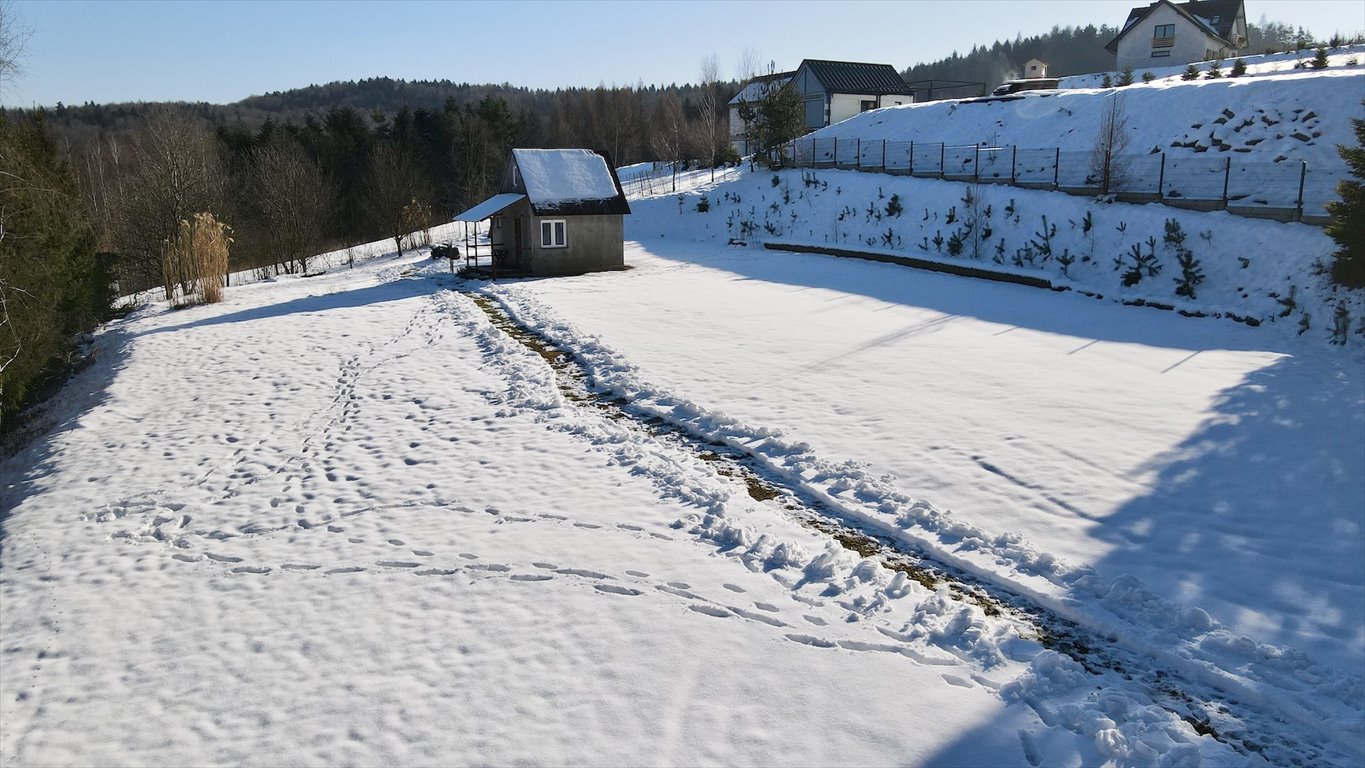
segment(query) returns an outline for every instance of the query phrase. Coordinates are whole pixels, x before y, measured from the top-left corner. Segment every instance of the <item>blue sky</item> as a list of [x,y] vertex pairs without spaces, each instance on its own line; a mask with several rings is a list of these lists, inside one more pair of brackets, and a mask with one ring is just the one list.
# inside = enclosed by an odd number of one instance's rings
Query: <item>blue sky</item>
[[[0,94],[5,106],[26,106],[64,103],[176,100],[227,103],[255,94],[320,83],[385,75],[405,79],[448,79],[458,82],[501,82],[540,88],[696,81],[703,56],[715,53],[722,78],[734,78],[746,50],[781,69],[794,67],[803,58],[848,59],[892,64],[899,69],[997,40],[1045,32],[1054,25],[1120,24],[1134,3],[1127,0],[972,0],[952,2],[675,2],[640,0],[633,2],[258,2],[254,0],[182,2],[89,2],[74,0],[18,0],[11,5],[19,24],[30,32],[22,62],[25,71]],[[1261,17],[1303,26],[1321,36],[1365,30],[1365,0],[1246,0],[1247,19],[1254,23]]]

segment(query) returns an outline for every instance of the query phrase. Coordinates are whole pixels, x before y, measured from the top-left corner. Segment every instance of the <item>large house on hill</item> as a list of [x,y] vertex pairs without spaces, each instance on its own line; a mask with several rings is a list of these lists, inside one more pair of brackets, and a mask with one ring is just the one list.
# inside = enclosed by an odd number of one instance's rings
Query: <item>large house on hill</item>
[[1116,68],[1121,70],[1130,67],[1137,71],[1147,68],[1171,66],[1235,55],[1247,46],[1247,28],[1243,0],[1193,0],[1181,3],[1159,0],[1149,5],[1132,9],[1119,34],[1106,45],[1106,50],[1116,55]]
[[892,65],[806,59],[795,71],[776,73],[751,80],[729,103],[730,131],[732,145],[741,156],[751,152],[739,113],[742,103],[760,100],[769,90],[791,84],[802,97],[805,130],[811,131],[842,121],[868,110],[911,103],[914,92]]

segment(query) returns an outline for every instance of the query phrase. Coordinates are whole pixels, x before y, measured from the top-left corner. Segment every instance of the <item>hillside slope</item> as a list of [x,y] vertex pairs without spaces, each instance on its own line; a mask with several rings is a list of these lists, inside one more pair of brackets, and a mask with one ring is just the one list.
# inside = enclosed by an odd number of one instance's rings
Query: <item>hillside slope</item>
[[1346,173],[1336,145],[1354,143],[1350,120],[1362,115],[1361,102],[1365,95],[1365,45],[1333,52],[1326,70],[1296,70],[1287,55],[1248,57],[1248,76],[1182,81],[1177,68],[1155,70],[1152,83],[1137,82],[1125,88],[1098,88],[1100,75],[1066,78],[1063,90],[1028,92],[1008,97],[931,102],[871,111],[813,133],[807,139],[915,142],[925,144],[1016,146],[1022,149],[1060,148],[1063,153],[1088,154],[1095,145],[1102,118],[1109,104],[1118,98],[1127,117],[1127,151],[1138,156],[1166,153],[1169,162],[1218,159],[1217,168],[1230,156],[1237,167],[1250,163],[1279,167],[1291,204],[1298,189],[1300,162],[1308,163],[1307,197],[1309,213],[1333,197],[1334,185]]

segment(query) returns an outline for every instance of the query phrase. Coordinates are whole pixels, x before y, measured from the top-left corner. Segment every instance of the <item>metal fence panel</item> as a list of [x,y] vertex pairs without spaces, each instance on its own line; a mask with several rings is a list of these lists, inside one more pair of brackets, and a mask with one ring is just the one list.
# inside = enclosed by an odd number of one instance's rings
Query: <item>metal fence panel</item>
[[[1174,204],[1184,200],[1220,204],[1254,216],[1252,209],[1283,212],[1286,218],[1296,218],[1301,206],[1303,216],[1316,217],[1326,215],[1325,206],[1337,197],[1337,178],[1300,162],[1244,161],[1230,154],[1177,155],[1155,153],[1143,155],[1126,155],[1110,158],[1110,193],[1146,196]],[[792,141],[784,155],[796,166],[833,165],[876,171],[910,172],[916,175],[1055,187],[1074,192],[1099,193],[1104,187],[1103,157],[1092,150],[1061,151],[1056,148],[989,147],[973,145],[949,145],[933,142],[814,138]]]

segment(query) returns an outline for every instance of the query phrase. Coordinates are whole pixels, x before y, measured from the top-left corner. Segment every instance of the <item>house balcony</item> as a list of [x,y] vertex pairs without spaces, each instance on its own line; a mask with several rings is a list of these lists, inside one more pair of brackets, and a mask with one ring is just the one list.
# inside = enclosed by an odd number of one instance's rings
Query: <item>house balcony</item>
[[1154,37],[1152,41],[1152,48],[1170,48],[1174,46],[1174,36],[1168,36],[1166,37]]

